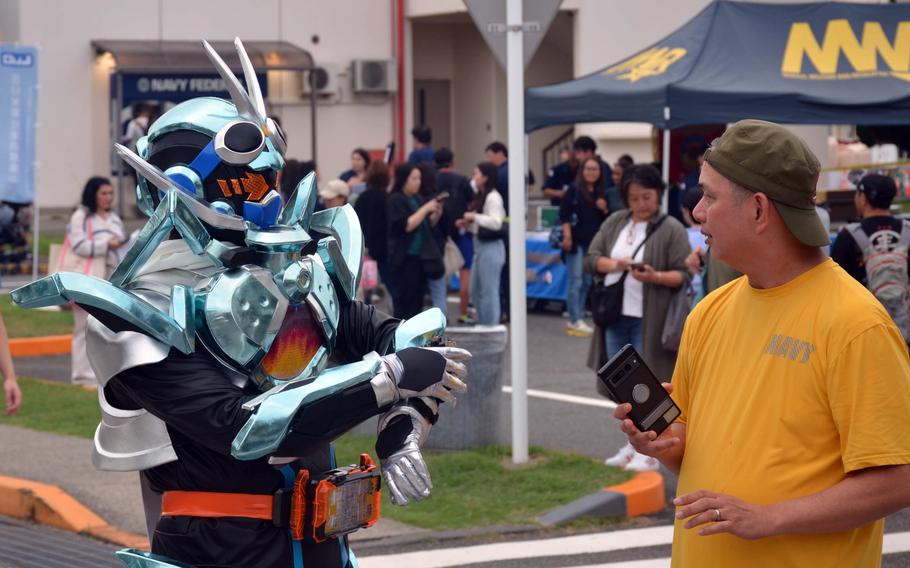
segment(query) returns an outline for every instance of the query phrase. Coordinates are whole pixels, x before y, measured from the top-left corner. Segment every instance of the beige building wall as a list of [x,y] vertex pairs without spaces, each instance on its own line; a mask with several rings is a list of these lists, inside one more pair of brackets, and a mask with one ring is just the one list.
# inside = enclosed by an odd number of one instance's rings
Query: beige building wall
[[[318,105],[318,158],[322,179],[330,179],[349,167],[350,152],[354,147],[383,148],[392,137],[393,98],[388,96],[356,96],[351,92],[348,68],[353,59],[389,59],[392,55],[391,3],[366,0],[347,0],[331,6],[317,0],[262,0],[254,5],[238,0],[164,0],[160,2],[126,2],[118,0],[82,0],[73,3],[54,0],[4,0],[0,5],[0,35],[4,40],[40,45],[39,76],[38,199],[42,207],[70,207],[76,204],[84,181],[91,175],[110,173],[110,128],[109,85],[110,59],[97,58],[89,42],[93,39],[160,39],[169,40],[205,39],[286,40],[311,52],[317,63],[336,63],[341,70],[339,95]],[[280,117],[289,137],[288,157],[308,160],[311,155],[309,105],[295,89],[285,89],[271,101],[274,114]]]
[[[344,0],[329,3],[318,0],[262,0],[253,6],[240,0],[163,0],[156,2],[113,0],[1,0],[0,5],[0,40],[40,45],[39,73],[41,82],[38,143],[38,202],[44,207],[72,207],[87,176],[110,172],[109,60],[96,57],[90,45],[91,39],[207,39],[286,40],[312,52],[318,64],[335,64],[339,70],[338,93],[318,102],[318,163],[323,181],[347,169],[351,149],[357,146],[380,148],[393,138],[396,120],[394,96],[355,96],[351,91],[349,65],[353,59],[388,59],[394,56],[392,9],[398,0]],[[467,170],[483,157],[483,147],[492,140],[506,141],[506,78],[459,0],[404,0],[406,49],[404,93],[406,134],[414,124],[413,79],[451,80],[451,133],[457,161]],[[623,59],[677,29],[708,4],[709,0],[564,0],[559,15],[525,74],[528,87],[567,80]],[[296,83],[270,78],[270,102],[289,135],[289,158],[307,159],[311,156],[309,108]],[[650,125],[615,123],[577,126],[576,134],[588,133],[599,141],[601,154],[610,161],[626,151],[639,160],[651,160]],[[540,150],[567,127],[552,127],[530,135],[527,158],[540,186],[545,174],[540,168]],[[806,126],[797,128],[824,160],[827,126]],[[410,136],[405,136],[404,151],[411,150]]]

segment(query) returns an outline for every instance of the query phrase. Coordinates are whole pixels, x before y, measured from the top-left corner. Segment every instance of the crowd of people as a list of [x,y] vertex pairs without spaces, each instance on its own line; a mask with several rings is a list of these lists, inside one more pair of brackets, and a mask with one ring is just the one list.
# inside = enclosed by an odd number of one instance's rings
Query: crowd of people
[[[504,281],[506,269],[508,150],[501,142],[491,142],[485,150],[486,160],[476,164],[470,177],[457,173],[454,153],[447,147],[435,149],[431,146],[432,132],[427,126],[413,129],[414,147],[406,162],[391,166],[381,159],[375,159],[363,148],[355,148],[350,155],[350,167],[336,178],[319,182],[317,210],[351,203],[358,215],[364,236],[366,262],[375,262],[379,276],[377,286],[362,292],[367,303],[383,299],[390,302],[395,317],[407,318],[420,313],[429,297],[429,303],[447,313],[447,294],[455,274],[459,293],[458,321],[462,324],[497,325],[508,317],[507,287]],[[305,176],[316,169],[316,163],[290,159],[281,173],[278,184],[286,200]]]

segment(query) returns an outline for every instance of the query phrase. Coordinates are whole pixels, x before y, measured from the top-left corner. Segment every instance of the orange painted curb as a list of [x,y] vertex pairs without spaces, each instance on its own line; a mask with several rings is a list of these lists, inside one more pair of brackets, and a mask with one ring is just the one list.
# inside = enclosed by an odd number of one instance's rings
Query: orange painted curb
[[50,336],[25,338],[17,338],[9,340],[10,351],[13,357],[36,357],[40,356],[69,354],[71,351],[72,335],[54,335]]
[[627,516],[631,517],[661,511],[665,506],[665,500],[663,479],[660,472],[640,472],[630,480],[621,484],[608,487],[603,490],[625,494],[626,500]]
[[55,527],[61,529],[94,537],[100,540],[123,546],[149,549],[147,537],[123,531],[110,526],[100,517],[57,486],[12,477],[0,476],[0,514]]

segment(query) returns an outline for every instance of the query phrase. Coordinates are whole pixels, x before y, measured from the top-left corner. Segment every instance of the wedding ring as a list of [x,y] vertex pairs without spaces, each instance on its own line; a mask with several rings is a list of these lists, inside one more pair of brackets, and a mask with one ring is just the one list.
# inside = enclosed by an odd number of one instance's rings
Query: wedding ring
[[721,511],[718,509],[714,509],[715,517],[715,522],[718,522],[722,520],[722,518]]

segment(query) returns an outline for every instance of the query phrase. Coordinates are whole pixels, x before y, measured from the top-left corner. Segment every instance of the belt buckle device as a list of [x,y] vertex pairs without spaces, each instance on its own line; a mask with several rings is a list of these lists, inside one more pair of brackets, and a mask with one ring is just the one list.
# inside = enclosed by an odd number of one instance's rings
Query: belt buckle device
[[[361,453],[360,464],[334,469],[317,479],[310,479],[307,470],[300,471],[295,482],[291,507],[290,526],[292,536],[296,541],[309,538],[318,543],[331,538],[336,538],[363,528],[370,527],[378,521],[380,512],[381,476],[370,456]],[[307,514],[308,503],[312,511]]]

